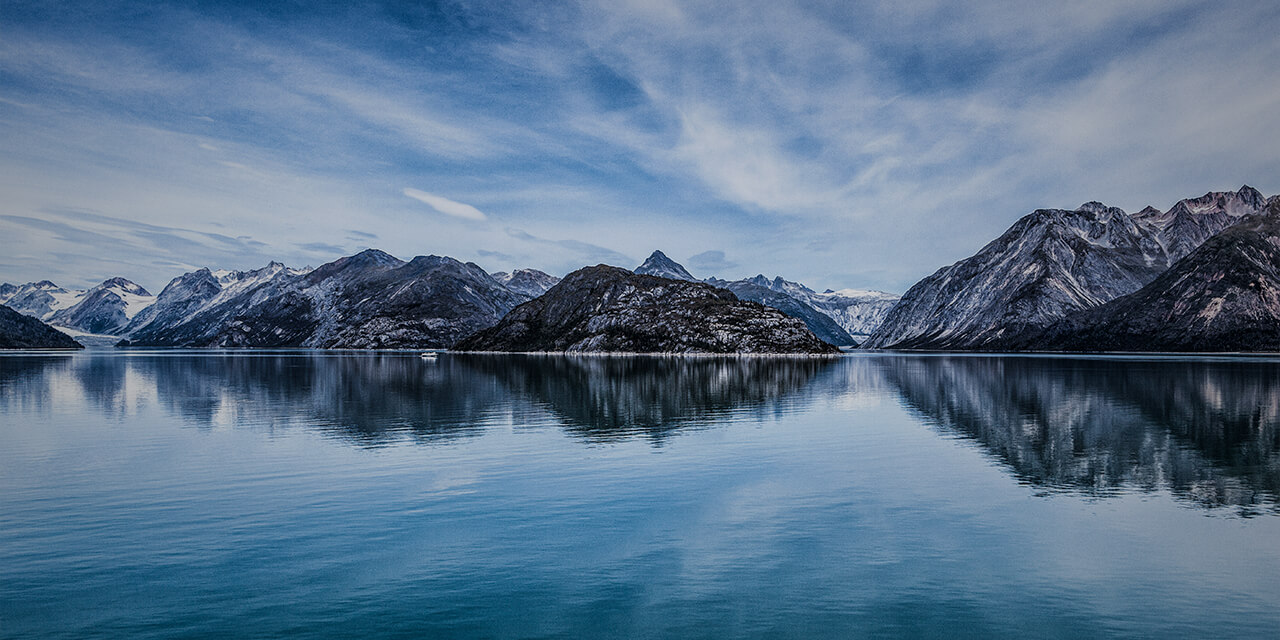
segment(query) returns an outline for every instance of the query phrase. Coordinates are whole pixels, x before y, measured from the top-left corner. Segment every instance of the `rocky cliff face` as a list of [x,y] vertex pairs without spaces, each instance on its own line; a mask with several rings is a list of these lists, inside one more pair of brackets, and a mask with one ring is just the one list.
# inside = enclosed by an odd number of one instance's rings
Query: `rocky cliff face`
[[[176,279],[160,296],[173,320],[157,316],[130,336],[132,346],[374,348],[442,348],[479,329],[491,325],[527,297],[507,289],[474,264],[436,256],[420,256],[407,263],[375,249],[325,264],[311,272],[296,272],[276,263],[262,270],[228,275],[225,284],[205,269]],[[166,297],[172,287],[172,305]]]
[[1082,351],[1178,351],[1201,352],[1243,351],[1280,351],[1280,202],[1269,214],[1252,216],[1213,236],[1142,289],[1098,307],[1074,315],[1048,329],[1009,340],[1008,348],[1022,349]]
[[0,349],[79,349],[84,347],[67,335],[36,319],[20,313],[6,306],[0,305]]
[[494,327],[480,331],[455,346],[459,351],[554,352],[737,353],[789,353],[822,354],[839,352],[835,347],[818,339],[800,321],[758,303],[739,301],[732,293],[706,284],[637,274],[615,267],[600,265],[575,271],[541,297],[517,307]]
[[1182,200],[1164,214],[1149,209],[1134,215],[1094,202],[1073,211],[1041,209],[1019,220],[1012,228],[972,257],[938,271],[910,289],[863,346],[879,348],[987,349],[1016,336],[1043,329],[1074,313],[1097,306],[1134,291],[1152,281],[1182,255],[1186,248],[1265,203],[1257,191],[1247,186],[1234,193],[1211,193],[1193,200]]

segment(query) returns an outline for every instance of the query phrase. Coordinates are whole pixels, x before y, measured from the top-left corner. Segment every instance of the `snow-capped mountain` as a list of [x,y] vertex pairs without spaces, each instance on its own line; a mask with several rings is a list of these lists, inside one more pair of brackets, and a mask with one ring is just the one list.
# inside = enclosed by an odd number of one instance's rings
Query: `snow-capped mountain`
[[91,334],[120,335],[130,320],[154,302],[154,297],[144,288],[124,278],[115,277],[87,290],[68,290],[49,281],[43,281],[17,286],[7,284],[0,287],[0,302],[22,313],[42,320],[52,325]]
[[84,295],[85,291],[69,290],[47,280],[19,285],[4,284],[0,289],[0,303],[20,313],[46,321],[57,311],[72,306]]
[[512,291],[534,298],[540,296],[560,281],[561,279],[536,269],[518,269],[511,272],[494,272],[492,277]]
[[50,324],[94,334],[111,335],[121,335],[128,323],[141,312],[154,303],[155,297],[144,288],[126,279],[117,277],[108,280],[86,291],[74,305],[54,312],[49,319]]
[[464,336],[496,323],[505,313],[529,297],[510,290],[474,264],[437,256],[419,256],[408,263],[373,248],[308,271],[289,269],[277,263],[252,272],[211,272],[205,269],[176,278],[158,297],[155,313],[131,331],[130,345],[171,346],[366,348],[434,348],[451,346]]
[[[278,262],[271,262],[266,267],[247,271],[212,270],[205,268],[174,278],[159,294],[152,305],[144,309],[133,318],[124,329],[122,333],[127,336],[150,335],[181,324],[199,313],[227,302],[245,292],[279,280],[288,280],[307,273],[307,269],[291,269]],[[271,294],[264,290],[263,296]]]
[[1120,209],[1090,201],[1076,210],[1040,209],[1020,219],[1011,228],[972,257],[943,268],[911,287],[863,346],[879,348],[969,349],[986,348],[999,340],[1047,327],[1070,314],[1094,307],[1134,291],[1156,278],[1192,246],[1241,216],[1259,210],[1265,203],[1256,191],[1246,186],[1236,192],[1211,193],[1193,200],[1181,201],[1162,214],[1148,209],[1131,216]]
[[514,309],[494,326],[478,332],[457,345],[457,350],[526,352],[549,351],[586,352],[735,353],[837,353],[837,348],[817,338],[801,321],[758,303],[741,301],[733,293],[707,284],[638,274],[616,267],[600,265],[576,270],[543,295]]
[[662,251],[655,250],[642,264],[634,269],[634,273],[678,280],[697,281],[683,266],[667,257]]

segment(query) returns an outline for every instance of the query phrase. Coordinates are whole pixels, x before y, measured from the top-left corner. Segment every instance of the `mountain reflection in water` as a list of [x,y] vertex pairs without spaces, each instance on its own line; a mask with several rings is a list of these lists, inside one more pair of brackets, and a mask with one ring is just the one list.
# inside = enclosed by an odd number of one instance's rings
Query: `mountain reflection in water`
[[887,356],[873,360],[901,394],[903,402],[940,428],[972,438],[1029,484],[1102,495],[1118,489],[1169,490],[1176,496],[1207,506],[1235,505],[1247,516],[1259,508],[1276,513],[1280,477],[1280,365],[1274,361],[1150,358],[946,357]]
[[1280,362],[1265,359],[1024,357],[870,354],[838,359],[599,357],[446,354],[428,362],[410,354],[298,352],[220,353],[142,352],[0,357],[0,414],[51,411],[72,401],[109,420],[124,420],[150,404],[199,428],[310,429],[365,448],[405,443],[446,443],[477,436],[494,427],[555,428],[592,443],[641,437],[657,445],[684,429],[732,426],[772,415],[831,410],[857,411],[857,403],[838,402],[863,393],[894,394],[926,423],[978,445],[1025,484],[1097,497],[1124,490],[1166,491],[1189,504],[1232,507],[1243,514],[1280,513]]
[[834,364],[832,359],[806,358],[702,357],[622,357],[481,354],[456,356],[474,371],[501,381],[514,395],[529,399],[551,410],[563,420],[566,429],[591,439],[606,439],[641,433],[658,440],[670,432],[684,428],[710,425],[730,420],[732,416],[785,411],[799,401],[795,392],[803,389],[816,374]]

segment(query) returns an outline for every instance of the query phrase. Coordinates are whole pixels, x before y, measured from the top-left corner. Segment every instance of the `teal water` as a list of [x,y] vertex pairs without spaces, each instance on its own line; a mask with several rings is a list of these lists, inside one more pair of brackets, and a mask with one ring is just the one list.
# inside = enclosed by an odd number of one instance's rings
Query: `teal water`
[[1280,619],[1280,361],[1264,359],[961,357],[870,354],[832,360],[613,358],[445,355],[428,362],[413,354],[108,352],[0,356],[0,638],[353,637],[1059,637],[1276,637]]

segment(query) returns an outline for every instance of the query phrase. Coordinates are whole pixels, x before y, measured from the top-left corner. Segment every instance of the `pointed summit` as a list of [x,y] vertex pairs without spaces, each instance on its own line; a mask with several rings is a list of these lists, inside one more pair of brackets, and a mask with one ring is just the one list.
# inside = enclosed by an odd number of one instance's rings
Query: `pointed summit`
[[644,263],[635,269],[634,273],[679,280],[697,281],[683,266],[667,257],[661,250],[655,250]]

